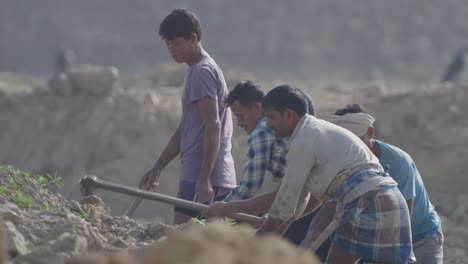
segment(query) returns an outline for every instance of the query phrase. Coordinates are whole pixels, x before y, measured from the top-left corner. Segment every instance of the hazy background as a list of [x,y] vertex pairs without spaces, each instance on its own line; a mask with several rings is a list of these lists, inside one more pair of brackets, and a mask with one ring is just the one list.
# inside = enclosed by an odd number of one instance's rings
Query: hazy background
[[53,69],[53,56],[62,47],[74,48],[84,61],[104,65],[116,65],[125,74],[144,74],[152,71],[157,65],[171,61],[164,44],[157,35],[158,24],[174,8],[185,7],[195,11],[201,19],[203,27],[202,43],[224,69],[231,69],[251,73],[260,78],[293,79],[305,79],[309,81],[326,81],[330,80],[361,81],[380,79],[387,81],[437,81],[455,51],[468,43],[468,2],[464,0],[302,0],[280,1],[276,0],[234,1],[200,0],[194,1],[120,0],[0,0],[0,70],[42,75],[48,75]]

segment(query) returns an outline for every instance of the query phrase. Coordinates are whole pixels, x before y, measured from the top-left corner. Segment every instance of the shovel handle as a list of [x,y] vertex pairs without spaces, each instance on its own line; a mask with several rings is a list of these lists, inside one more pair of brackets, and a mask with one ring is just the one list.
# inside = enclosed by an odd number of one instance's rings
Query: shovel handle
[[[127,209],[124,214],[124,216],[131,217],[139,206],[143,200],[144,199],[140,197],[136,197],[138,198],[135,198]],[[148,186],[144,186],[142,189],[142,190],[149,191],[151,188]]]
[[124,215],[125,216],[131,217],[135,211],[141,203],[143,200],[144,199],[140,197],[136,197],[138,198],[135,198],[125,212]]
[[[174,197],[167,195],[155,192],[151,192],[119,184],[98,179],[96,176],[85,176],[80,180],[81,184],[85,184],[90,185],[94,188],[107,190],[124,194],[139,197],[135,199],[131,206],[135,206],[134,211],[138,205],[138,198],[143,199],[147,199],[167,203],[179,207],[199,212],[203,212],[209,208],[207,205],[193,202]],[[259,224],[263,222],[262,218],[256,216],[240,213],[234,213],[236,214],[229,215],[229,217],[240,221],[247,222],[254,224]]]

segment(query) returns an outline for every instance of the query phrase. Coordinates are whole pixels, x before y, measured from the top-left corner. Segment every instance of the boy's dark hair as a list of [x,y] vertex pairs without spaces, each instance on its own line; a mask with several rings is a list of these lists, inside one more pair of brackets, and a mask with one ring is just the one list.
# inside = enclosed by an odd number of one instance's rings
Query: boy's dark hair
[[290,109],[294,111],[301,117],[309,112],[309,106],[305,95],[302,91],[297,88],[293,87],[289,85],[282,85],[272,89],[265,97],[262,104],[263,107],[272,107],[276,110],[282,113],[287,109]]
[[197,36],[197,40],[200,41],[201,39],[201,25],[199,20],[196,15],[192,12],[185,9],[175,9],[162,21],[159,27],[159,35],[165,40],[170,40],[178,37],[182,37],[188,40],[194,32]]
[[342,116],[349,113],[368,113],[364,108],[364,107],[359,104],[348,104],[348,105],[335,111],[334,115]]
[[254,83],[248,80],[249,81],[242,81],[237,84],[234,89],[230,91],[226,100],[225,103],[228,107],[236,101],[237,101],[243,106],[249,106],[255,103],[261,103],[265,95],[265,94],[261,86]]

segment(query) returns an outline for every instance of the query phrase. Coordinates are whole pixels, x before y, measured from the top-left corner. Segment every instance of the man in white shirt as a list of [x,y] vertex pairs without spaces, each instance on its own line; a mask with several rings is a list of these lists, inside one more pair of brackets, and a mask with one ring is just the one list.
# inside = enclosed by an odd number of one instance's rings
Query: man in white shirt
[[307,205],[310,211],[317,209],[323,203],[327,203],[322,208],[333,220],[331,224],[320,217],[316,218],[311,225],[314,229],[308,231],[318,235],[313,244],[306,246],[314,250],[321,244],[322,239],[333,233],[332,244],[326,263],[355,263],[362,258],[371,259],[384,263],[404,263],[414,260],[411,242],[410,218],[407,205],[403,197],[396,187],[396,183],[384,173],[378,160],[359,138],[347,130],[325,121],[306,114],[306,104],[302,95],[294,87],[283,85],[273,89],[265,96],[262,106],[267,119],[267,125],[273,129],[278,136],[288,139],[289,148],[286,171],[277,195],[266,220],[256,233],[261,234],[272,232],[283,233],[292,221],[303,215]]

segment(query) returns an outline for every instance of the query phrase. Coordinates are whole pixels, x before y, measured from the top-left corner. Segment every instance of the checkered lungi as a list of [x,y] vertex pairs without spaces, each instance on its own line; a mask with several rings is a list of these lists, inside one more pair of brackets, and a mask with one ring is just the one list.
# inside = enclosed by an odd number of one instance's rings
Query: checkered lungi
[[[332,240],[335,244],[351,254],[376,261],[397,262],[412,262],[415,260],[412,248],[411,229],[410,217],[405,200],[396,186],[380,186],[375,189],[364,194],[346,205],[344,209],[344,214],[337,229],[332,236]],[[333,199],[335,202],[343,199],[344,195],[364,180],[370,177],[381,177],[389,175],[380,172],[370,171],[364,171],[355,174],[345,181],[334,194]]]

